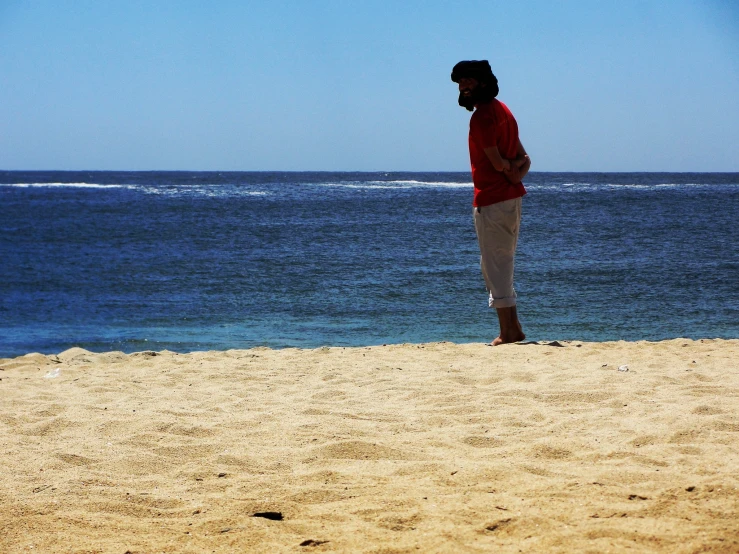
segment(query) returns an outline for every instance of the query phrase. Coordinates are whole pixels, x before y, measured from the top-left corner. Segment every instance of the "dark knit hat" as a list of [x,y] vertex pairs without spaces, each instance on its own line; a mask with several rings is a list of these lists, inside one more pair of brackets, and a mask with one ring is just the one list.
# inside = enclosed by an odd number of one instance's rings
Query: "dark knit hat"
[[497,86],[498,82],[491,69],[490,63],[486,60],[473,60],[469,61],[461,61],[454,66],[451,76],[451,80],[458,83],[461,78],[473,78],[482,84],[493,84]]

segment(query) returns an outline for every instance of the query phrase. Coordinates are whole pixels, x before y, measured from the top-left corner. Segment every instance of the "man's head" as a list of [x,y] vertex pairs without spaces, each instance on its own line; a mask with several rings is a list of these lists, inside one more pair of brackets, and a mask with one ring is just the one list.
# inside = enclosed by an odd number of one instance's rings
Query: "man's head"
[[499,89],[497,79],[492,72],[489,62],[486,60],[473,60],[471,61],[462,61],[454,66],[451,76],[453,82],[458,83],[460,92],[458,101],[459,105],[464,107],[471,112],[477,104],[485,103],[490,101],[497,96]]

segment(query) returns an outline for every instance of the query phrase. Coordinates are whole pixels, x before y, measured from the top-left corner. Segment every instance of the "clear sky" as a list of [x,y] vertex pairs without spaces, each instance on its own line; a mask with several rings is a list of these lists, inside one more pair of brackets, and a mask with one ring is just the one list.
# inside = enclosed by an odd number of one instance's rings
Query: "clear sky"
[[0,169],[468,171],[467,133],[469,113],[457,105],[457,91],[450,79],[451,66],[462,59],[488,59],[500,83],[500,97],[517,116],[522,141],[533,158],[533,171],[739,171],[739,4],[736,0],[602,1],[295,0],[209,1],[0,0]]

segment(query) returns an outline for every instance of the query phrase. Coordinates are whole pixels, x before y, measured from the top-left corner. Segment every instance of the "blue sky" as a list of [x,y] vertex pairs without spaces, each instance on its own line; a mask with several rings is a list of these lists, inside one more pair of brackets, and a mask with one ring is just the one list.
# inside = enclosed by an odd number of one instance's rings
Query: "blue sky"
[[449,77],[452,66],[461,59],[489,59],[500,84],[500,97],[517,116],[522,141],[533,158],[533,171],[739,171],[739,4],[735,0],[671,1],[402,1],[233,1],[205,2],[25,1],[0,0],[0,165],[1,169],[464,171],[469,169],[466,139],[469,114],[456,104],[457,92]]

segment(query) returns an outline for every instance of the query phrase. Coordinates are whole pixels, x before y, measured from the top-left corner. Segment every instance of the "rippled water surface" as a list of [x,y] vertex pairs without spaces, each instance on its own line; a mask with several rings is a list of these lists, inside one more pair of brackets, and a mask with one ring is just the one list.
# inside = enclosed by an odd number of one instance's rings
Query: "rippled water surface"
[[[437,341],[489,341],[495,334],[495,316],[488,308],[471,215],[471,184],[467,173],[374,173],[0,172],[0,357],[35,351],[54,353],[76,345],[96,351],[162,349],[181,351],[228,348],[342,345]],[[530,339],[653,340],[678,337],[739,337],[739,174],[533,173],[528,177],[516,273],[520,317]]]

